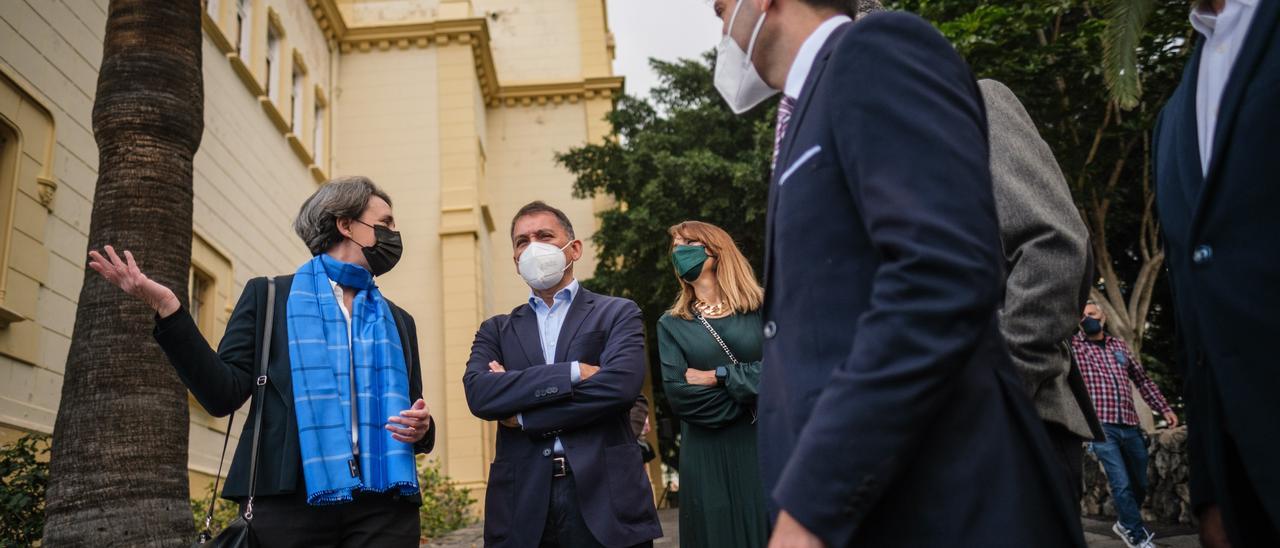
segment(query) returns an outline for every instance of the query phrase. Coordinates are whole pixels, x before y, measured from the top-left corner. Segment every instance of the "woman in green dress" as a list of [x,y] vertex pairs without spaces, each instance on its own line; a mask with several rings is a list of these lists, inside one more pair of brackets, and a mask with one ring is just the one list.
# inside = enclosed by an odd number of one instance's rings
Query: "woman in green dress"
[[657,327],[665,395],[671,408],[681,420],[680,465],[681,492],[678,522],[682,547],[752,548],[765,546],[768,539],[766,511],[757,460],[757,440],[754,409],[759,381],[762,337],[760,311],[764,293],[745,258],[725,231],[707,223],[688,221],[672,227],[672,260],[682,290],[673,307],[659,319]]

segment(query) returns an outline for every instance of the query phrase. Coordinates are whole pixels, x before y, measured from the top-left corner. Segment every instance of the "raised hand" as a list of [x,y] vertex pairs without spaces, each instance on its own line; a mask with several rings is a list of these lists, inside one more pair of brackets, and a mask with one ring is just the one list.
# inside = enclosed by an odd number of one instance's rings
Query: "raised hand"
[[400,412],[399,416],[388,417],[388,424],[384,427],[392,433],[393,439],[406,443],[415,443],[421,440],[429,430],[432,419],[428,408],[423,399],[418,399],[410,409]]
[[162,317],[167,317],[180,309],[180,302],[172,290],[152,280],[140,271],[130,251],[124,251],[125,259],[121,260],[112,246],[108,245],[104,247],[106,256],[93,249],[89,253],[90,259],[89,266],[109,281],[130,295],[140,299],[155,311]]

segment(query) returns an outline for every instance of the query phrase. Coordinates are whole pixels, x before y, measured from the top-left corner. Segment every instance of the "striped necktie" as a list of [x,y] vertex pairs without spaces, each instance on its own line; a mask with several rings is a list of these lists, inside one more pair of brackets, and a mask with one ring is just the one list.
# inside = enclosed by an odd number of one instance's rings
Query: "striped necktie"
[[784,137],[795,106],[795,99],[784,94],[779,104],[775,132],[775,142],[773,152],[772,169],[776,169],[776,165],[781,144]]

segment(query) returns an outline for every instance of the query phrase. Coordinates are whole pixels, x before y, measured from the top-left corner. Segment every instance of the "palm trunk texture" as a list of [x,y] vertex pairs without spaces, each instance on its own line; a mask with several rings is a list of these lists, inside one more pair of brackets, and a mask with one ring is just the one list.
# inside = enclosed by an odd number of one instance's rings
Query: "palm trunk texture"
[[[86,267],[53,437],[43,546],[179,546],[189,543],[193,535],[187,472],[188,415],[186,391],[152,337],[153,311]],[[132,251],[144,272],[177,293],[185,304],[192,238],[193,160],[203,132],[203,107],[201,7],[200,0],[111,0],[92,120],[100,157],[89,235],[90,250],[109,244]]]

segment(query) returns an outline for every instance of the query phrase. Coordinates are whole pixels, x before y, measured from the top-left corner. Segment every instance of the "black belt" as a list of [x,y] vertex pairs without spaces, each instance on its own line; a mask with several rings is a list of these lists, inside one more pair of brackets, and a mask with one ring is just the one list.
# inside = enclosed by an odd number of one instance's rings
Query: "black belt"
[[552,458],[552,474],[553,478],[562,478],[572,474],[572,470],[564,456],[556,456]]

